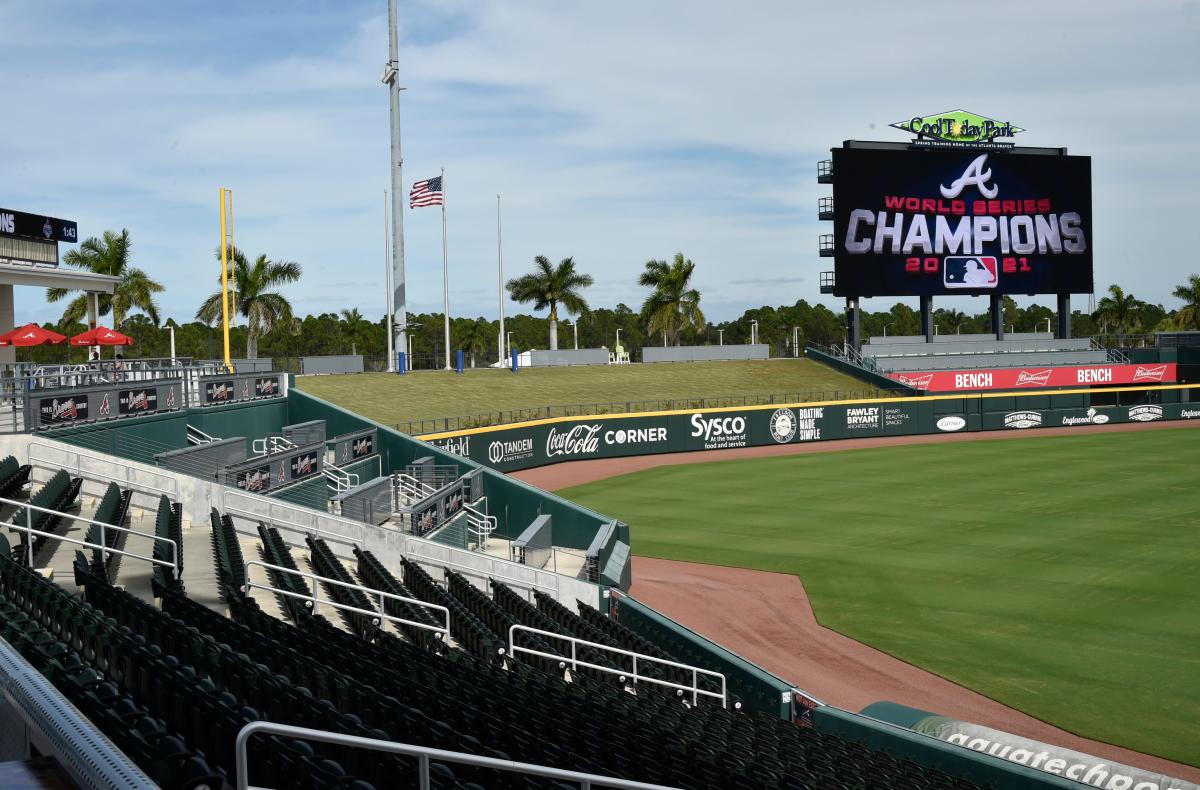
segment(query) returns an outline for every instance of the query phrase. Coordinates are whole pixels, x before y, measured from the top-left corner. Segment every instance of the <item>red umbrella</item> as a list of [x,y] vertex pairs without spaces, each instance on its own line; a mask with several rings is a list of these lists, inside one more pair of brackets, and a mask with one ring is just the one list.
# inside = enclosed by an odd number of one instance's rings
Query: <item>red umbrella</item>
[[100,345],[113,346],[129,346],[134,344],[133,339],[121,333],[103,326],[98,326],[70,339],[70,346],[96,346]]
[[33,346],[48,343],[58,344],[66,340],[66,336],[53,331],[45,329],[36,323],[30,323],[0,336],[0,346]]

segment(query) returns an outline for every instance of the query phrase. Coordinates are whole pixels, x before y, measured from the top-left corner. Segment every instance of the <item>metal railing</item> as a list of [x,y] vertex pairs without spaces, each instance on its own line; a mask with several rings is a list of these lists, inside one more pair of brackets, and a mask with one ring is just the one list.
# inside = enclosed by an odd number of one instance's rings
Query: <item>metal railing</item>
[[603,787],[621,790],[675,790],[670,787],[513,761],[449,751],[423,746],[381,740],[263,721],[255,721],[247,724],[240,730],[235,742],[235,790],[252,790],[248,774],[248,741],[255,734],[277,735],[297,739],[365,749],[418,758],[418,790],[431,790],[430,764],[433,760],[579,783],[581,790]]
[[394,509],[398,511],[409,506],[413,502],[422,500],[434,493],[437,489],[412,476],[402,472],[397,472],[392,475],[394,488],[396,496]]
[[189,445],[197,445],[206,444],[218,441],[218,438],[210,435],[192,425],[188,424],[186,427],[186,437]]
[[[520,652],[545,658],[569,662],[574,673],[579,666],[619,676],[621,680],[631,679],[635,686],[641,681],[691,693],[693,706],[697,704],[700,695],[720,699],[722,707],[727,707],[726,680],[723,674],[713,671],[585,640],[575,637],[534,628],[514,623],[509,630],[509,654],[513,655]],[[516,632],[525,632],[566,642],[571,645],[570,658],[516,645]],[[629,657],[633,660],[631,671],[589,663],[577,657],[577,646],[583,646],[603,652]],[[638,664],[639,660],[643,663],[676,668],[692,673],[692,684],[689,686],[647,676],[639,672]],[[719,693],[699,688],[699,676],[719,678],[721,689]]]
[[[449,638],[450,621],[448,608],[419,600],[308,572],[255,560],[245,561],[244,570],[246,581],[242,591],[248,593],[250,589],[260,589],[280,595],[306,601],[313,614],[317,613],[319,605],[323,604],[338,610],[361,614],[372,618],[375,625],[381,625],[382,620],[415,627],[435,632],[444,640]],[[250,577],[250,570],[253,566],[301,577],[311,580],[312,594],[305,595],[252,581]],[[318,582],[358,591],[378,598],[380,610],[376,612],[321,598],[318,592]],[[440,612],[444,616],[445,626],[440,626],[406,619],[385,613],[384,605],[386,600],[393,600]]]
[[[494,579],[526,591],[537,589],[560,601],[558,582],[559,577],[552,572],[537,570],[503,558],[457,548],[414,536],[406,536],[403,554],[409,561],[431,564],[442,570],[452,570],[463,575],[485,580]],[[551,583],[543,583],[538,580],[540,576],[546,576]]]
[[253,440],[251,444],[251,450],[253,454],[261,456],[273,454],[297,448],[299,446],[286,437],[275,435],[267,435],[269,436]]
[[326,462],[322,467],[322,474],[327,479],[329,487],[335,494],[349,489],[359,485],[360,479],[358,474],[354,473],[348,473],[334,463]]
[[[178,578],[180,571],[180,547],[173,539],[76,515],[6,498],[0,497],[0,504],[14,505],[20,508],[25,508],[25,526],[12,522],[5,522],[3,526],[25,533],[29,536],[25,542],[27,567],[33,568],[34,561],[32,536],[36,535],[101,551],[105,562],[108,554],[127,556],[172,568]],[[33,510],[62,518],[81,521],[100,527],[100,543],[96,544],[88,541],[33,528],[32,523]],[[172,559],[169,561],[109,547],[105,543],[106,533],[110,530],[132,534],[169,544],[172,549]]]
[[[313,534],[335,542],[363,548],[368,524],[293,504],[286,501],[242,491],[226,489],[222,495],[222,509],[224,513],[253,521],[262,521],[280,529],[305,534]],[[302,512],[311,516],[311,523],[307,524],[276,514],[277,511]],[[346,528],[351,534],[325,529],[317,525],[319,521],[326,521]],[[238,499],[246,500],[252,505],[259,505],[263,510],[256,510],[237,504]]]
[[[28,458],[31,466],[42,466],[49,469],[63,469],[76,472],[74,476],[85,477],[98,477],[121,484],[125,488],[142,490],[144,492],[166,495],[175,501],[179,499],[179,486],[178,479],[172,475],[163,473],[151,467],[142,468],[123,462],[112,456],[101,457],[87,453],[75,447],[67,445],[59,446],[40,441],[31,441],[28,446]],[[35,447],[75,456],[73,465],[66,460],[35,457],[34,453]],[[124,470],[124,476],[113,475],[107,472],[83,468],[83,459],[93,461],[102,468],[110,468]],[[161,478],[170,484],[166,487],[141,482],[135,479],[135,474]]]
[[[501,410],[475,414],[411,420],[394,424],[397,430],[413,436],[449,431],[518,423],[554,417],[581,417],[661,411],[700,410],[717,408],[860,399],[886,397],[889,393],[876,387],[850,390],[817,390],[753,394],[670,398],[545,405]],[[840,345],[834,355],[843,356]],[[819,349],[831,353],[825,347]]]
[[467,522],[467,534],[475,537],[479,550],[483,551],[486,547],[486,542],[498,528],[498,520],[495,516],[491,516],[477,510],[470,505],[464,503],[462,513]]

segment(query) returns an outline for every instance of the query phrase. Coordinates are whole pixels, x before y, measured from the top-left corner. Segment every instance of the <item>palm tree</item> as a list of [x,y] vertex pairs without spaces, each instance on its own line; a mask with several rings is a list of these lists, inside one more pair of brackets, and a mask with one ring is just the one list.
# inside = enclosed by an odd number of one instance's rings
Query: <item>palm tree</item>
[[[130,266],[131,244],[129,230],[123,229],[119,234],[112,231],[105,231],[101,238],[89,237],[77,249],[67,252],[63,259],[65,264],[100,274],[118,277],[113,294],[98,294],[98,311],[101,316],[112,313],[114,328],[119,328],[131,310],[142,310],[157,325],[159,321],[158,309],[152,294],[164,292],[164,286],[151,279],[143,270]],[[82,322],[87,314],[88,294],[82,294],[69,302],[60,321],[67,323]],[[70,292],[78,289],[50,288],[47,292],[47,302],[61,301]]]
[[564,258],[557,266],[553,266],[545,256],[539,255],[534,258],[535,271],[509,281],[506,286],[513,300],[519,303],[534,302],[534,310],[549,308],[549,328],[550,350],[558,350],[557,328],[559,304],[563,306],[569,314],[577,315],[587,313],[589,309],[587,303],[579,293],[581,289],[591,286],[595,280],[589,275],[576,272],[574,260],[570,257]]
[[[236,302],[233,313],[239,313],[247,319],[247,358],[257,359],[258,338],[272,329],[277,323],[284,322],[290,326],[292,307],[282,294],[267,289],[298,281],[302,273],[300,264],[290,261],[273,261],[260,254],[251,265],[241,250],[234,248],[232,258],[237,281]],[[222,294],[217,292],[205,300],[197,311],[196,318],[211,325],[221,318]],[[220,259],[219,248],[215,256]]]
[[471,355],[471,367],[475,368],[475,357],[477,353],[482,353],[491,349],[493,342],[491,337],[492,331],[492,323],[481,317],[468,325],[465,335],[462,339],[463,348]]
[[1146,305],[1131,294],[1126,294],[1120,286],[1113,284],[1108,289],[1109,296],[1102,297],[1097,304],[1097,310],[1093,317],[1105,323],[1106,329],[1110,324],[1115,330],[1118,337],[1118,346],[1123,342],[1123,336],[1127,332],[1138,328],[1142,319],[1142,315]]
[[650,260],[645,265],[645,269],[639,278],[639,284],[654,289],[643,303],[641,314],[651,335],[665,332],[673,345],[679,345],[683,330],[701,331],[707,324],[700,308],[700,293],[695,289],[689,287],[695,264],[680,253],[675,254],[672,264],[659,260]]
[[342,331],[344,336],[350,340],[352,347],[351,351],[352,355],[357,354],[357,343],[368,338],[371,325],[361,314],[358,308],[342,309],[340,315],[345,326]]
[[1172,295],[1184,302],[1185,306],[1178,311],[1175,317],[1176,324],[1182,329],[1189,328],[1200,329],[1200,275],[1193,274],[1188,277],[1188,282],[1175,288]]

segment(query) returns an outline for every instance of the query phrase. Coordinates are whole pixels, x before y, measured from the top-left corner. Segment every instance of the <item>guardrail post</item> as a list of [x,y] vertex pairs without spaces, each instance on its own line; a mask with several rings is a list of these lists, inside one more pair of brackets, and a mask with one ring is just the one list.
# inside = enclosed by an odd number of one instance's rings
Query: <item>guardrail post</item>
[[26,525],[29,531],[26,534],[27,567],[32,570],[33,568],[33,550],[32,545],[33,541],[32,526],[32,509],[26,506]]
[[[105,525],[100,522],[100,541],[101,545],[106,547],[107,543],[105,535]],[[102,561],[107,569],[107,552],[106,548],[101,550]],[[177,553],[177,547],[174,553]]]
[[431,786],[430,781],[430,762],[428,754],[422,754],[419,758],[419,781],[421,790],[430,790]]

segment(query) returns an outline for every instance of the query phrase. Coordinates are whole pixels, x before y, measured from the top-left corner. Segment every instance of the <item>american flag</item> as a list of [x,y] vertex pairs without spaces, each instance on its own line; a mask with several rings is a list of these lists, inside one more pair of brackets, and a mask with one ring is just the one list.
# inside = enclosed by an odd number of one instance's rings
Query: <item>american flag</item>
[[410,208],[438,205],[443,205],[443,195],[442,180],[440,176],[414,183],[410,192]]

